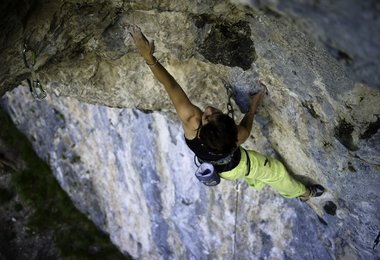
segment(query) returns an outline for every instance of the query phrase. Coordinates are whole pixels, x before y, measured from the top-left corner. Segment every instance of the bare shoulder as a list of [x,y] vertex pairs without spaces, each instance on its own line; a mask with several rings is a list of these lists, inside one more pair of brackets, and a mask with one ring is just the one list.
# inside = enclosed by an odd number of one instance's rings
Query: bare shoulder
[[201,123],[202,114],[200,110],[199,109],[199,113],[194,114],[194,116],[190,117],[186,122],[182,122],[182,125],[184,130],[184,134],[186,138],[186,139],[190,140],[195,138],[197,136],[198,128],[200,127]]

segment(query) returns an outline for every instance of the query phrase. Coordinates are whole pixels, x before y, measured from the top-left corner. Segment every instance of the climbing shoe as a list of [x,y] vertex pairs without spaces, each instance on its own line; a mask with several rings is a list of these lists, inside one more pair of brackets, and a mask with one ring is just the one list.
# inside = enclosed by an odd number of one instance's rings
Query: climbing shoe
[[310,192],[308,196],[301,196],[298,198],[302,201],[306,201],[312,197],[318,197],[322,195],[324,193],[325,189],[322,185],[316,184],[312,185],[307,187],[307,188],[309,191]]

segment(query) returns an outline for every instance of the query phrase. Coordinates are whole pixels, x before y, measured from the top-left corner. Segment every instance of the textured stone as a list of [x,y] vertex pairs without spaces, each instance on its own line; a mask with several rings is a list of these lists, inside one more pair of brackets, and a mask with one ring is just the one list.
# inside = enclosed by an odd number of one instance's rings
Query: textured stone
[[283,1],[263,0],[232,0],[231,2],[247,5],[253,8],[257,8],[272,16],[279,17],[283,16],[293,19],[300,29],[306,32],[317,41],[324,45],[332,56],[345,66],[348,71],[353,74],[358,81],[380,89],[380,77],[378,72],[380,68],[380,34],[378,29],[380,26],[380,5],[379,1],[373,0],[362,1],[350,0],[324,1],[312,0],[314,1],[296,0]]
[[[26,87],[21,86],[5,95],[2,102],[17,125],[32,141],[38,154],[50,163],[55,176],[80,210],[88,213],[98,226],[109,233],[113,241],[124,252],[128,252],[137,258],[186,259],[317,258],[325,259],[350,257],[360,259],[377,259],[380,253],[370,249],[380,227],[378,186],[380,182],[380,141],[379,126],[380,96],[375,75],[372,81],[358,76],[321,44],[314,41],[310,29],[284,16],[286,12],[274,13],[282,5],[262,6],[262,11],[233,5],[226,1],[162,1],[153,3],[149,1],[109,2],[96,1],[80,4],[71,1],[50,3],[47,8],[33,9],[23,32],[16,31],[12,40],[15,46],[20,46],[22,35],[36,29],[30,36],[30,44],[37,52],[37,75],[46,88],[49,97],[42,101],[34,101]],[[282,198],[270,189],[257,192],[242,184],[240,193],[234,191],[234,183],[225,182],[214,188],[206,188],[195,180],[192,154],[185,146],[180,124],[165,93],[135,50],[130,38],[122,26],[121,22],[138,24],[148,36],[156,41],[157,57],[175,77],[195,104],[202,108],[211,103],[225,110],[227,98],[221,78],[231,82],[236,96],[235,114],[239,120],[248,106],[247,93],[257,91],[259,79],[267,83],[269,92],[258,112],[251,137],[245,146],[282,159],[292,173],[308,181],[319,182],[327,188],[326,195],[307,204]],[[2,91],[11,82],[19,82],[29,75],[21,60],[11,60],[15,50],[10,43],[1,54],[10,65],[2,76]],[[238,194],[237,224],[235,233],[235,195]],[[210,39],[218,40],[214,51]],[[244,58],[231,60],[231,56]]]

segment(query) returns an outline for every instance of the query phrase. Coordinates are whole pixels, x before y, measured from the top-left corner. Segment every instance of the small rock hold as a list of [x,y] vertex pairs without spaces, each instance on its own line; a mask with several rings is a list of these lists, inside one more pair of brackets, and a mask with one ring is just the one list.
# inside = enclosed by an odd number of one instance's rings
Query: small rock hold
[[337,207],[335,203],[331,201],[327,201],[323,207],[323,208],[327,214],[335,216],[336,214]]
[[340,142],[342,144],[348,149],[352,151],[355,151],[359,149],[355,143],[352,135],[354,131],[354,126],[344,120],[343,119],[335,129],[335,135],[336,137]]

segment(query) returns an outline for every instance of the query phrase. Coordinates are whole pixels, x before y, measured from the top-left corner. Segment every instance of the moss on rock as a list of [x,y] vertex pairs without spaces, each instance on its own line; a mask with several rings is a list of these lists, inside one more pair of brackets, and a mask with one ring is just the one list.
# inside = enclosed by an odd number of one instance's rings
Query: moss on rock
[[[34,211],[28,222],[31,233],[48,230],[54,234],[54,245],[59,251],[62,257],[73,259],[130,259],[130,256],[124,256],[110,241],[108,236],[97,229],[95,225],[82,213],[77,210],[67,195],[61,188],[52,174],[48,165],[37,156],[27,138],[20,133],[9,118],[4,111],[0,109],[0,120],[1,124],[0,133],[0,137],[5,143],[19,152],[20,156],[27,166],[25,170],[20,170],[12,173],[12,182],[18,195],[22,201],[32,207]],[[1,196],[5,201],[9,200],[10,193],[2,188]]]

